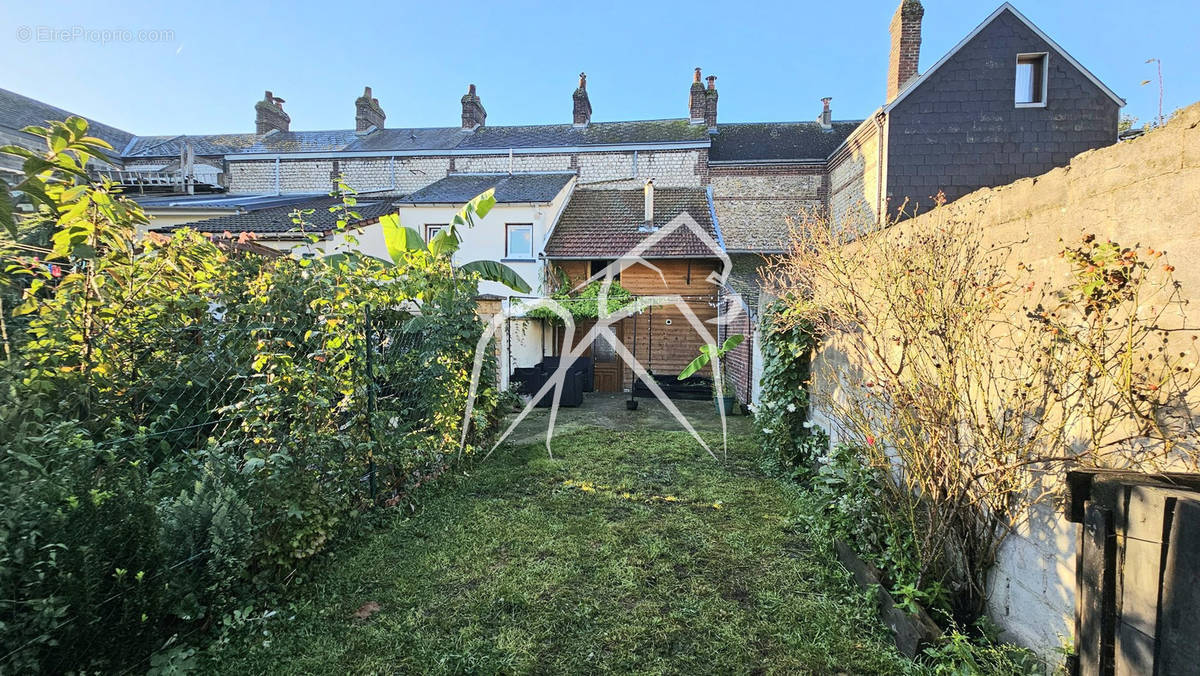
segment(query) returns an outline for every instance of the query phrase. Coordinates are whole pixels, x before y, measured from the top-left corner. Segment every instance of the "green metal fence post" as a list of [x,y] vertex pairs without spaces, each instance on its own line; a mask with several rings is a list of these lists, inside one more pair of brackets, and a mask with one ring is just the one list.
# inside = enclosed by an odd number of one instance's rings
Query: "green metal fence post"
[[372,321],[371,309],[369,305],[364,309],[365,355],[365,362],[367,397],[367,415],[366,419],[368,439],[372,442],[369,454],[368,469],[369,490],[372,503],[377,498],[376,476],[376,467],[374,457],[376,442],[373,423],[376,411],[376,390],[375,375],[373,365],[373,353],[375,348]]

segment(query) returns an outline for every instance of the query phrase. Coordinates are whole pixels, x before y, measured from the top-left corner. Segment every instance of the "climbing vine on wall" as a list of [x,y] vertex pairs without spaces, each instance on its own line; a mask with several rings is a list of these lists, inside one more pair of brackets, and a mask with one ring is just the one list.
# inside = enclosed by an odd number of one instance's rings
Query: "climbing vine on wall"
[[821,442],[812,435],[811,426],[806,423],[809,400],[810,361],[816,339],[812,323],[804,320],[793,320],[788,317],[790,303],[785,300],[774,302],[763,314],[761,330],[764,369],[761,384],[760,402],[755,412],[757,431],[764,449],[779,460],[789,464],[808,464],[815,456],[814,442]]

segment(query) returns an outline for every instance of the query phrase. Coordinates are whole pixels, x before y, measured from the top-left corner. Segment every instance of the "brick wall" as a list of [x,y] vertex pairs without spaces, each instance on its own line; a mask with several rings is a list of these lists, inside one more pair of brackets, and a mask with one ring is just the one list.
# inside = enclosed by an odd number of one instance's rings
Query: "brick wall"
[[[921,210],[928,209],[940,189],[952,201],[978,188],[1003,185],[1023,177],[1037,175],[1067,163],[1071,157],[1083,151],[1112,144],[1116,139],[1118,108],[1116,103],[1007,10],[991,23],[889,113],[887,188],[890,211],[897,209],[906,197]],[[1019,53],[1049,52],[1048,88],[1046,107],[1017,108],[1014,103],[1016,60]]]
[[829,213],[834,222],[840,222],[852,214],[869,213],[873,222],[877,209],[877,187],[879,183],[879,140],[877,126],[873,120],[867,119],[853,132],[843,147],[830,158],[828,170]]
[[507,154],[495,156],[459,156],[454,159],[454,170],[458,172],[507,172],[511,169],[515,172],[530,172],[567,171],[571,169],[571,154],[531,155],[514,155],[511,162]]
[[[445,177],[450,169],[450,157],[398,157],[393,161],[388,157],[338,159],[338,166],[351,187],[359,191],[390,190],[394,182],[396,192],[402,194],[410,193]],[[333,169],[332,159],[307,159],[303,160],[284,160],[279,163],[279,188],[281,192],[328,192],[331,188],[330,174]],[[272,192],[276,189],[276,164],[274,160],[240,160],[229,162],[229,191],[236,194]]]
[[[511,168],[517,172],[558,171],[578,171],[581,184],[599,183],[598,188],[639,188],[646,178],[654,177],[659,187],[700,187],[707,181],[707,151],[694,150],[644,151],[636,154],[632,152],[558,153],[515,155],[511,163],[507,154],[415,157],[382,157],[338,159],[339,167],[350,186],[359,191],[391,190],[394,181],[396,193],[411,193],[453,173],[507,172]],[[280,191],[285,192],[324,192],[329,190],[332,159],[303,159],[280,161]],[[274,160],[241,160],[229,162],[229,188],[232,193],[272,192],[276,189]]]
[[[1064,241],[1077,241],[1084,232],[1125,244],[1135,243],[1167,252],[1185,298],[1200,299],[1200,267],[1187,264],[1200,258],[1200,235],[1194,225],[1200,221],[1200,102],[1184,110],[1164,128],[1131,141],[1077,155],[1067,166],[995,189],[982,189],[946,206],[949,216],[970,219],[992,244],[1014,243],[1011,260],[1031,265],[1041,278],[1068,283],[1068,264],[1058,256]],[[991,579],[989,607],[993,619],[1005,630],[1007,638],[1035,649],[1047,660],[1060,661],[1059,645],[1074,634],[1075,578],[1075,548],[1079,527],[1067,521],[1050,505],[1004,543]],[[838,435],[828,411],[819,404],[823,396],[837,396],[839,381],[856,370],[846,357],[854,349],[838,343],[853,336],[831,336],[823,343],[813,363],[814,421]],[[1173,334],[1186,346],[1188,332]],[[945,217],[930,213],[915,220]]]
[[[748,313],[741,309],[736,320],[720,328],[718,343],[723,343],[729,336],[741,334],[745,338],[740,345],[726,355],[726,366],[735,384],[735,394],[738,401],[747,405],[753,401],[753,377],[752,356],[754,349],[754,338],[753,323]],[[723,296],[718,307],[723,315],[731,315],[740,304],[736,298]]]
[[578,153],[576,157],[580,189],[587,189],[590,183],[604,183],[595,187],[606,189],[640,188],[646,178],[654,178],[657,187],[701,187],[707,177],[699,170],[706,162],[706,154],[698,150],[679,151],[641,151],[636,154],[636,170],[633,152]]

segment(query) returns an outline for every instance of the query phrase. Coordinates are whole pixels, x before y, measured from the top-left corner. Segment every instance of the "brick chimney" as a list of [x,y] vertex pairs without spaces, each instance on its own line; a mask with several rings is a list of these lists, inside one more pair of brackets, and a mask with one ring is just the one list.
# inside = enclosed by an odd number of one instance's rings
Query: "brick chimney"
[[706,99],[704,86],[701,81],[702,77],[701,68],[697,67],[694,72],[694,79],[690,89],[689,106],[689,114],[690,122],[694,124],[701,124],[705,122],[706,112]]
[[918,73],[921,38],[921,26],[924,10],[920,0],[902,0],[893,17],[890,27],[891,45],[887,78],[887,102],[891,102]]
[[372,129],[383,129],[386,116],[377,98],[373,98],[371,87],[367,86],[364,90],[363,95],[356,99],[355,104],[356,111],[355,118],[357,132],[366,132]]
[[709,132],[716,132],[717,128],[717,109],[718,93],[715,87],[716,76],[710,75],[706,78],[707,84],[707,88],[705,91],[705,109],[704,120]]
[[475,84],[470,84],[468,92],[461,98],[462,110],[462,131],[472,131],[484,125],[486,118],[486,112],[477,93]]
[[823,131],[832,131],[832,123],[831,108],[830,106],[832,99],[831,97],[825,97],[821,99],[823,105],[823,109],[817,120]]
[[290,118],[284,111],[282,106],[284,100],[273,95],[271,91],[266,91],[263,99],[255,104],[256,118],[256,134],[263,135],[275,131],[287,132],[289,130]]
[[573,94],[573,125],[576,127],[585,128],[589,124],[592,111],[589,98],[586,89],[586,74],[581,72],[579,76],[579,83],[578,87]]

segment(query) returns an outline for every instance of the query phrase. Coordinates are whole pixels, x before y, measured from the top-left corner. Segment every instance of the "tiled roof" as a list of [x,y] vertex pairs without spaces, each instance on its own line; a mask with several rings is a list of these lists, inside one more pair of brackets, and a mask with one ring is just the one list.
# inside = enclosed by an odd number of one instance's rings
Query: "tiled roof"
[[[552,258],[615,258],[626,254],[651,233],[641,231],[644,209],[643,190],[576,190],[565,208],[546,245],[546,256]],[[706,189],[701,188],[659,188],[654,193],[654,227],[661,228],[683,212],[688,213],[715,241],[718,237],[713,223]],[[679,228],[643,254],[645,258],[715,257],[714,252],[688,228]]]
[[490,188],[495,188],[495,196],[498,203],[549,203],[573,177],[574,173],[539,173],[526,174],[452,175],[438,181],[401,199],[400,203],[417,204],[463,204]]
[[[229,232],[234,233],[250,232],[260,234],[316,232],[327,232],[336,228],[336,216],[329,211],[330,207],[340,202],[340,198],[325,196],[298,203],[254,210],[244,213],[219,217],[161,229],[167,231],[182,227],[190,227],[200,232],[217,233]],[[388,198],[371,199],[359,196],[357,206],[352,209],[360,216],[360,221],[368,221],[396,210],[392,200]],[[302,229],[292,222],[291,215],[295,210],[313,209],[312,213],[303,216],[308,227]]]
[[582,129],[570,124],[514,126],[483,126],[468,134],[457,127],[383,129],[362,136],[351,130],[276,132],[268,135],[234,134],[188,136],[157,136],[137,137],[126,157],[178,157],[183,142],[190,143],[196,154],[202,156],[265,153],[320,152],[401,152],[451,150],[506,150],[512,148],[541,148],[707,142],[708,134],[703,125],[694,125],[683,119],[593,123]]
[[713,135],[709,157],[710,162],[767,161],[796,161],[805,160],[824,161],[862,121],[834,121],[830,131],[824,131],[817,122],[744,123],[720,124],[718,133]]
[[[0,89],[0,126],[11,130],[18,131],[27,126],[43,126],[50,120],[63,120],[74,114],[68,111],[5,89]],[[115,150],[119,154],[134,136],[127,132],[86,117],[89,123],[89,135],[106,140]]]

